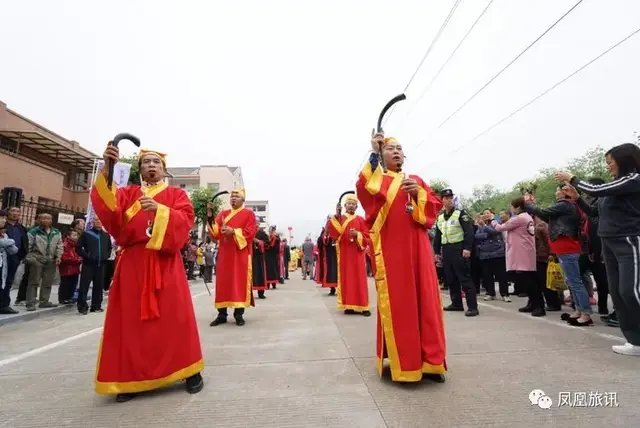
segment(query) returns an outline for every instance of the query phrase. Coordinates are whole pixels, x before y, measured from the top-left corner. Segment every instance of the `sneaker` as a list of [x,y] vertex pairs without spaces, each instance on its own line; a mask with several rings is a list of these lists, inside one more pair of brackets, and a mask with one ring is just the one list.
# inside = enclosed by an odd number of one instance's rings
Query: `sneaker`
[[43,302],[39,304],[39,308],[53,308],[58,307],[58,305],[51,302]]
[[612,346],[612,348],[613,352],[618,354],[630,356],[640,356],[640,346],[633,345],[627,342],[623,345],[616,345]]
[[18,311],[14,309],[9,306],[2,308],[0,308],[0,314],[5,315],[11,315],[19,313]]
[[496,297],[494,296],[489,295],[485,295],[483,298],[484,301],[492,301],[496,299]]
[[501,298],[500,299],[505,302],[508,303],[512,302],[511,298],[509,297],[511,296],[501,296]]

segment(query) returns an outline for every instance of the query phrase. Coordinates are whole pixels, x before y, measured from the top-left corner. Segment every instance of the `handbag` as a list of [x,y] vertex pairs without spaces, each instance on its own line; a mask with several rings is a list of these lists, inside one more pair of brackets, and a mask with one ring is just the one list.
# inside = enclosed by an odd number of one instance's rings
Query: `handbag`
[[563,291],[568,289],[568,287],[562,271],[561,267],[559,263],[554,261],[550,261],[547,268],[546,287],[551,290],[556,291]]

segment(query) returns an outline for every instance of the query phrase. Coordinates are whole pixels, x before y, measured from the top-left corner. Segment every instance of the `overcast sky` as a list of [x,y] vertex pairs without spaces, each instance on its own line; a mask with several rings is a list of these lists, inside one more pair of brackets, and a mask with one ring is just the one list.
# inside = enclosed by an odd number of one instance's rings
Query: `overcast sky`
[[[142,137],[144,146],[168,152],[170,166],[224,164],[241,166],[249,199],[269,199],[272,219],[284,233],[290,224],[297,239],[317,231],[343,191],[352,189],[356,172],[368,149],[370,132],[385,101],[402,91],[451,8],[455,0],[297,0],[154,0],[68,1],[0,0],[0,98],[11,108],[99,154],[112,135],[127,131]],[[488,0],[462,0],[447,28],[408,89],[408,100],[397,106],[386,126],[387,134],[399,136],[408,158],[405,170],[428,179],[447,179],[456,193],[469,194],[475,185],[490,183],[503,189],[532,176],[543,166],[558,165],[596,145],[610,146],[630,139],[634,130],[640,130],[640,91],[637,54],[640,50],[639,34],[524,111],[469,145],[467,141],[640,26],[640,2],[636,0],[587,0],[450,121],[438,129],[443,120],[577,1],[573,0],[496,0],[422,100],[415,104],[425,87],[487,4]]]

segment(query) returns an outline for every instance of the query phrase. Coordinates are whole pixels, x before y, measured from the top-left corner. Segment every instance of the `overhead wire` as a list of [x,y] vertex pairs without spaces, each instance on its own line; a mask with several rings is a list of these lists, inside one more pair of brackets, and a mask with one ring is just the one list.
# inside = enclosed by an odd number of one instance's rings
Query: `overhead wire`
[[400,121],[397,126],[398,132],[402,127],[410,115],[412,111],[419,103],[435,82],[442,72],[446,67],[469,36],[486,13],[494,0],[490,0],[486,6],[455,48],[447,59],[436,73],[432,78],[420,95],[416,101],[413,107]]
[[[621,45],[629,40],[640,32],[640,28],[638,28],[624,38],[613,45],[562,79],[510,113],[469,140],[463,143],[452,151],[445,155],[452,155],[458,152],[467,145],[477,140],[486,134],[536,102],[566,82],[596,62]],[[432,162],[422,165],[420,168],[442,162],[438,161],[436,162]]]
[[[443,23],[431,42],[427,50],[405,86],[403,92],[406,93],[406,92],[431,52],[433,48],[441,36],[462,0],[456,0],[453,5]],[[369,152],[368,150],[355,175],[355,180],[357,180],[359,173],[367,159]],[[394,105],[383,120],[383,125],[384,125],[395,109],[396,106]],[[349,184],[353,181],[352,179]]]
[[492,77],[468,99],[444,120],[438,127],[438,130],[447,123],[459,112],[474,99],[478,95],[488,87],[503,73],[527,52],[541,40],[554,28],[577,8],[584,0],[579,0],[549,27],[531,43],[514,58],[496,74]]

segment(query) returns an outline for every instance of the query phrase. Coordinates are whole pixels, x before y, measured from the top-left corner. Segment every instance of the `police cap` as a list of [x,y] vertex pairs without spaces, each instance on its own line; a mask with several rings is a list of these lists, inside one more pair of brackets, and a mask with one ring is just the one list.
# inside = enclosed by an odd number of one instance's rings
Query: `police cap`
[[453,191],[449,188],[446,188],[441,190],[440,195],[442,197],[453,197],[454,195]]

